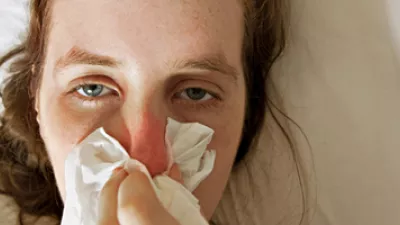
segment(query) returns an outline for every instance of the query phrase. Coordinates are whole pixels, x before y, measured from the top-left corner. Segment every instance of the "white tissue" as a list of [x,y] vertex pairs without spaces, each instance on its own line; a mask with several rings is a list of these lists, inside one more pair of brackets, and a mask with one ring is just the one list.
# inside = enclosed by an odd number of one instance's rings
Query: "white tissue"
[[[132,166],[138,166],[143,168],[147,171],[144,165],[138,161],[130,158],[122,146],[113,138],[106,133],[102,127],[91,134],[76,147],[69,155],[66,161],[65,170],[66,198],[64,206],[64,212],[61,225],[96,225],[98,214],[98,197],[104,185],[110,178],[114,169],[123,166],[128,172]],[[165,175],[160,175],[151,179],[150,174],[146,172],[158,197],[166,209],[183,225],[204,225],[209,223],[203,217],[200,212],[200,207],[196,198],[191,192],[209,175],[213,168],[216,155],[214,151],[206,150],[207,146],[212,138],[213,130],[203,125],[196,123],[180,123],[169,118],[166,130],[166,143],[172,152],[172,159],[181,169],[184,186]]]

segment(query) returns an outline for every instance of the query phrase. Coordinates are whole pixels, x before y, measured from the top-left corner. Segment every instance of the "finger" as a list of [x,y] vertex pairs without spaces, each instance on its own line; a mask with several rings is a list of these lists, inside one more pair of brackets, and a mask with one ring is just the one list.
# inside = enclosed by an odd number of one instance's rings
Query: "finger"
[[202,207],[200,207],[200,212],[203,217],[207,219],[207,218],[204,211]]
[[110,179],[105,185],[102,190],[100,194],[99,207],[99,218],[98,225],[118,225],[117,209],[118,203],[118,191],[119,187],[122,182],[128,175],[122,168],[117,168],[119,169],[114,170],[113,174]]
[[184,184],[184,182],[181,171],[178,164],[173,164],[173,165],[170,170],[168,176],[174,180],[182,184]]
[[178,223],[166,210],[158,199],[156,194],[146,174],[138,170],[135,170],[130,172],[129,176],[121,183],[118,195],[118,218],[121,225],[143,225],[158,224],[177,225]]

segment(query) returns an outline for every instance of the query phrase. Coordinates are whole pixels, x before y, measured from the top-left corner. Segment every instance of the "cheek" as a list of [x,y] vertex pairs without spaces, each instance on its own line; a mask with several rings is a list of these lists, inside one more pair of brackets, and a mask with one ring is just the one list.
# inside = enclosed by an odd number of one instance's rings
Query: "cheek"
[[241,138],[244,118],[244,105],[239,101],[236,107],[232,108],[230,113],[220,117],[220,121],[215,123],[217,125],[214,126],[215,134],[212,141],[209,146],[209,149],[217,150],[216,161],[212,172],[209,177],[206,178],[195,191],[194,194],[199,200],[202,209],[207,219],[210,219],[221,198],[229,177]]
[[[40,132],[50,158],[61,195],[64,197],[64,180],[65,175],[64,172],[65,160],[76,144],[89,134],[88,132],[94,127],[96,126],[95,121],[98,121],[98,115],[94,114],[91,117],[85,116],[79,113],[71,113],[71,110],[67,113],[67,108],[58,102],[63,102],[56,99],[47,98],[49,99],[42,98],[41,103],[41,108],[39,112],[40,122]],[[49,104],[53,102],[57,102],[57,104]]]

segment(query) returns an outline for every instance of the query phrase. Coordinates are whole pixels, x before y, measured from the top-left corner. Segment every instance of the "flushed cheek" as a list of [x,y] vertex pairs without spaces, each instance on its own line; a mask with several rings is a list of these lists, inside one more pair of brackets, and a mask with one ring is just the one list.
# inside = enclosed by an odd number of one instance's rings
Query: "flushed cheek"
[[217,153],[216,156],[216,161],[214,165],[214,169],[210,175],[204,180],[194,192],[194,194],[199,200],[201,206],[206,218],[210,219],[221,198],[230,174],[237,151],[240,139],[241,129],[240,120],[235,120],[237,123],[230,123],[230,127],[225,127],[223,126],[215,128],[215,134],[213,139],[209,146],[209,149],[215,149]]
[[40,131],[51,161],[56,177],[56,179],[62,195],[65,191],[60,187],[64,187],[64,172],[65,160],[76,144],[84,137],[88,135],[88,132],[94,125],[93,119],[85,119],[86,117],[70,115],[65,107],[60,107],[60,104],[47,104],[44,100],[42,104],[46,110],[42,110],[40,113]]
[[198,198],[205,215],[209,219],[213,214],[221,198],[230,174],[232,167],[238,148],[240,142],[244,118],[244,98],[237,96],[237,103],[232,103],[228,105],[223,112],[221,112],[214,116],[204,120],[208,122],[205,125],[213,128],[215,132],[212,140],[208,148],[216,151],[216,161],[214,165],[214,169],[211,173],[200,185],[194,192],[194,195]]
[[100,113],[94,113],[86,114],[79,112],[75,113],[65,106],[61,100],[56,104],[49,104],[46,112],[41,115],[43,122],[40,127],[43,127],[44,137],[49,143],[56,143],[59,145],[73,145],[80,142],[83,138],[89,134],[88,131],[94,127],[101,116]]

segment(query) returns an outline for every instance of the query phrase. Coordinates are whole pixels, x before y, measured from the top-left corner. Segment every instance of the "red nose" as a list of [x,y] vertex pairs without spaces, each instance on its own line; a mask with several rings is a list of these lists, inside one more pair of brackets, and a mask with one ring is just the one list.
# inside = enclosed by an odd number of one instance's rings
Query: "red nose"
[[139,161],[145,165],[153,177],[162,173],[166,171],[169,164],[169,156],[165,142],[165,133],[166,121],[158,119],[151,113],[144,113],[136,126],[131,134],[131,144],[128,150],[128,154],[133,158]]

